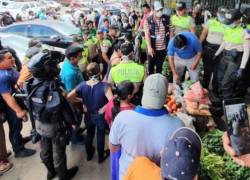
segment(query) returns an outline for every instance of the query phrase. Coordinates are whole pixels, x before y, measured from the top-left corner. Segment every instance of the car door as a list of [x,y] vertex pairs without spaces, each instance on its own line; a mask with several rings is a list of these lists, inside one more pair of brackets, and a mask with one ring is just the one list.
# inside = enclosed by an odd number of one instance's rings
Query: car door
[[31,25],[29,31],[30,31],[30,35],[32,38],[36,38],[40,39],[43,43],[53,46],[58,47],[65,48],[65,47],[67,44],[63,39],[61,34],[56,31],[53,29],[49,27],[41,25]]
[[21,35],[24,36],[26,36],[27,38],[28,34],[28,29],[27,25],[13,25],[15,26],[11,26],[2,31],[5,32]]

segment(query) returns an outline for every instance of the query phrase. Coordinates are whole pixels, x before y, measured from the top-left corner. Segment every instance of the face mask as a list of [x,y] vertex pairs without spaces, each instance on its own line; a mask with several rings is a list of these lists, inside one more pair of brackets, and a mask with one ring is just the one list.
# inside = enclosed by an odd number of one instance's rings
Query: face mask
[[156,11],[156,15],[155,13],[156,17],[159,17],[159,19],[162,15],[163,14],[162,11],[158,11],[157,13]]
[[225,20],[225,18],[220,16],[218,16],[218,18],[219,22],[223,23]]
[[235,25],[237,24],[233,23],[227,26],[230,28],[235,28],[237,26]]

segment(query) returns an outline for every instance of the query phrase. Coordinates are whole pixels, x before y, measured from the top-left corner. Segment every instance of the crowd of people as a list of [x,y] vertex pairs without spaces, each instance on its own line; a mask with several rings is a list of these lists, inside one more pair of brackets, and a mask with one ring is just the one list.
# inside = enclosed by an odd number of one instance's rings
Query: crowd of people
[[[140,180],[165,179],[198,179],[198,173],[200,164],[201,146],[200,136],[193,130],[185,126],[182,120],[173,116],[165,107],[169,82],[180,85],[188,79],[194,82],[200,81],[204,88],[209,90],[212,102],[211,109],[216,125],[221,128],[223,112],[222,105],[222,100],[238,97],[244,97],[250,84],[249,78],[250,66],[248,61],[250,49],[250,11],[246,10],[243,15],[238,9],[229,9],[221,6],[213,17],[203,24],[203,31],[198,36],[196,17],[188,14],[186,3],[181,1],[176,3],[176,13],[171,16],[163,14],[163,6],[159,1],[155,1],[152,7],[147,4],[143,4],[143,12],[131,11],[128,15],[124,14],[115,16],[106,9],[101,15],[91,9],[87,15],[79,11],[64,14],[61,18],[67,23],[71,23],[81,28],[81,39],[77,34],[73,38],[73,44],[66,49],[65,56],[60,53],[43,49],[38,39],[32,39],[29,44],[29,48],[26,53],[26,58],[21,64],[12,47],[0,47],[0,144],[0,175],[4,174],[14,165],[7,159],[11,153],[6,150],[5,136],[3,124],[6,120],[9,126],[9,138],[16,158],[22,158],[31,156],[37,152],[24,146],[31,138],[21,136],[22,123],[27,120],[28,110],[31,121],[35,120],[35,134],[41,144],[41,151],[40,156],[47,169],[47,179],[52,180],[56,175],[61,180],[69,180],[77,173],[78,167],[67,168],[66,146],[70,143],[74,144],[85,145],[87,161],[92,161],[95,151],[94,138],[96,133],[97,141],[98,163],[103,163],[111,154],[111,164],[116,157],[120,164],[112,167],[112,179]],[[222,140],[226,152],[240,165],[250,167],[250,154],[238,157],[230,145],[226,132]],[[24,99],[12,96],[18,90],[28,92],[30,103],[24,103]],[[109,149],[105,149],[105,134],[109,130]],[[49,14],[42,11],[35,18],[47,19]],[[83,120],[85,128],[80,127]],[[168,71],[164,73],[167,67]]]

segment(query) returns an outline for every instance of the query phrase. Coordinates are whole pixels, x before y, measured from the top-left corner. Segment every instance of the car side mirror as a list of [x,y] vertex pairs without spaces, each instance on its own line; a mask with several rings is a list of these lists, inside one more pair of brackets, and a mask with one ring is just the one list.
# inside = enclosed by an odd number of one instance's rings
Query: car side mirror
[[49,38],[56,41],[60,41],[61,39],[61,37],[57,35],[54,35]]

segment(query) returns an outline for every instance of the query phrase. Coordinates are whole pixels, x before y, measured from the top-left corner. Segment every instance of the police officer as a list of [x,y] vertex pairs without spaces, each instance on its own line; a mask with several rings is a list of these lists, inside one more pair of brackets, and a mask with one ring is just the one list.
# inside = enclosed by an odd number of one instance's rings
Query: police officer
[[[223,23],[225,18],[225,14],[227,9],[224,7],[219,7],[217,13],[217,17],[211,19],[203,26],[203,30],[200,37],[200,43],[204,43],[203,58],[204,68],[203,83],[203,87],[208,89],[212,74],[214,71],[214,67],[218,61],[214,59],[213,58],[215,53],[219,48],[220,45],[223,41],[225,26]],[[218,83],[214,77],[212,87],[214,93],[217,89],[217,85]]]
[[101,51],[103,62],[103,68],[102,73],[103,77],[106,75],[108,75],[110,67],[110,58],[112,55],[113,54],[115,45],[118,43],[118,37],[117,39],[118,33],[118,26],[114,25],[110,25],[109,29],[109,33],[105,35],[104,36],[104,32],[100,31],[98,32],[99,36],[99,39]]
[[186,3],[181,1],[176,3],[176,14],[170,17],[172,18],[170,20],[171,24],[170,35],[171,39],[173,37],[180,32],[187,31],[189,31],[195,33],[195,25],[194,21],[191,16],[187,15],[186,8]]
[[225,23],[227,26],[225,30],[223,41],[220,47],[214,56],[218,57],[222,51],[222,57],[217,67],[217,76],[219,84],[218,89],[219,96],[222,100],[225,99],[229,99],[235,97],[239,97],[243,87],[239,86],[240,81],[242,72],[241,64],[245,64],[246,60],[242,61],[244,37],[244,29],[241,25],[241,19],[242,15],[240,11],[236,9],[232,9],[225,13]]
[[108,81],[111,83],[116,85],[126,80],[128,80],[134,84],[136,88],[135,89],[135,93],[139,91],[139,88],[142,83],[144,78],[145,72],[144,66],[138,64],[133,61],[133,44],[131,43],[126,42],[122,44],[120,49],[121,49],[122,56],[120,64],[117,65],[111,68],[111,72],[110,72]]
[[70,128],[76,118],[74,116],[64,96],[64,92],[61,83],[57,78],[60,71],[57,67],[58,63],[63,61],[64,57],[60,52],[52,51],[43,51],[32,57],[28,65],[28,67],[34,78],[29,81],[25,86],[25,90],[28,95],[27,104],[35,120],[36,127],[36,131],[40,134],[41,138],[40,142],[41,144],[41,151],[40,156],[42,161],[46,167],[48,172],[47,175],[47,180],[51,180],[57,175],[60,180],[70,180],[76,173],[79,168],[75,167],[68,170],[67,171],[66,151],[66,146],[69,142],[70,134]]

